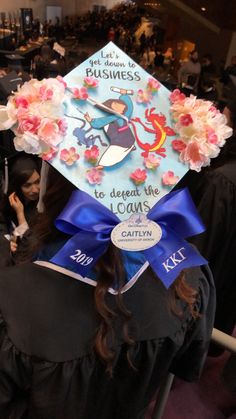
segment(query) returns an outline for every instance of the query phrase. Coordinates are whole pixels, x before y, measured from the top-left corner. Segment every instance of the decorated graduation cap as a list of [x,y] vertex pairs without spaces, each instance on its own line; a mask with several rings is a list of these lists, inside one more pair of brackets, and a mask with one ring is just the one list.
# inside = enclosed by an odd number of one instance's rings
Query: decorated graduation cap
[[124,250],[141,252],[167,288],[184,268],[202,264],[206,262],[184,239],[202,232],[204,228],[187,191],[170,192],[179,179],[190,169],[198,170],[210,164],[210,159],[217,156],[226,139],[233,133],[227,125],[225,117],[208,101],[199,100],[194,96],[187,98],[178,89],[171,93],[116,46],[111,42],[72,71],[63,79],[32,80],[24,85],[10,98],[6,107],[0,110],[0,122],[2,128],[11,126],[16,135],[14,141],[16,149],[40,155],[78,188],[73,194],[62,214],[56,219],[56,227],[72,236],[65,245],[52,259],[53,263],[72,269],[85,276],[99,257],[105,252],[111,240],[118,247]]

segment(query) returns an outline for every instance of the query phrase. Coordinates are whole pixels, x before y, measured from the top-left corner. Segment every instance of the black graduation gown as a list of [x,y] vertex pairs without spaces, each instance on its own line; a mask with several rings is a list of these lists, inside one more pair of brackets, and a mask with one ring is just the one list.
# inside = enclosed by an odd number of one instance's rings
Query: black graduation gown
[[[11,255],[10,250],[10,245],[9,240],[5,239],[5,235],[11,235],[13,230],[12,222],[16,225],[18,224],[16,215],[12,209],[12,213],[7,217],[2,213],[0,211],[0,268],[10,266],[14,263],[14,255]],[[28,203],[28,204],[24,206],[24,211],[25,217],[29,226],[29,228],[35,217],[37,210],[36,206],[37,202],[33,201]],[[19,238],[17,243],[20,244],[21,239]]]
[[[130,326],[135,343],[131,351],[131,357],[135,370],[128,365],[126,357],[126,349],[119,331],[119,317],[114,323],[117,335],[115,348],[116,352],[113,377],[109,378],[104,366],[93,353],[92,343],[97,324],[97,318],[93,301],[93,286],[74,279],[62,273],[34,264],[25,264],[15,267],[8,267],[1,272],[0,289],[0,419],[7,419],[141,419],[146,408],[161,381],[168,370],[187,380],[196,379],[200,372],[210,339],[214,314],[214,286],[208,268],[192,268],[186,274],[186,281],[200,293],[196,307],[202,314],[195,321],[184,303],[177,301],[182,311],[182,316],[174,315],[167,300],[169,293],[148,267],[132,287],[123,294],[124,303],[133,314]],[[114,295],[109,294],[107,300],[110,307],[114,306]]]
[[236,321],[236,271],[235,267],[236,247],[236,136],[228,139],[218,158],[212,160],[210,167],[205,168],[199,173],[190,170],[181,180],[178,184],[176,188],[188,187],[188,188],[206,227],[206,231],[190,240],[197,247],[200,252],[208,261],[215,281],[217,301],[215,327],[229,334],[232,334]]

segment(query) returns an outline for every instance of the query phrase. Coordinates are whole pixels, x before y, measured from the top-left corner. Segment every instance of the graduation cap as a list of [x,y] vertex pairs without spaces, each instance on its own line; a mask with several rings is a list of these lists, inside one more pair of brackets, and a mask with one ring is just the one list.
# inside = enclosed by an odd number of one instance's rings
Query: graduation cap
[[12,53],[14,54],[9,54],[5,56],[7,59],[8,64],[8,68],[11,70],[17,70],[22,68],[22,62],[25,58],[22,56],[18,54],[16,54]]
[[[74,235],[51,261],[56,264],[71,268],[83,276],[105,251],[111,239],[116,246],[128,251],[140,250],[166,286],[170,285],[183,268],[202,264],[206,261],[198,255],[184,239],[200,232],[204,229],[187,191],[169,192],[190,168],[198,171],[210,163],[210,159],[217,156],[226,139],[233,133],[227,125],[225,117],[218,112],[211,102],[200,100],[193,96],[186,98],[178,89],[171,93],[115,45],[111,42],[74,69],[63,79],[32,80],[21,88],[8,103],[8,109],[3,109],[7,120],[2,117],[2,126],[12,124],[16,136],[14,142],[16,149],[40,155],[79,189],[74,193],[65,210],[56,222],[57,228]],[[24,112],[12,112],[24,108]]]
[[57,52],[61,57],[64,57],[65,55],[65,48],[61,46],[58,42],[54,42],[53,46],[53,50]]
[[0,94],[3,99],[5,99],[15,91],[17,90],[17,87],[22,85],[23,83],[22,77],[15,72],[17,71],[11,71],[11,72],[0,78]]

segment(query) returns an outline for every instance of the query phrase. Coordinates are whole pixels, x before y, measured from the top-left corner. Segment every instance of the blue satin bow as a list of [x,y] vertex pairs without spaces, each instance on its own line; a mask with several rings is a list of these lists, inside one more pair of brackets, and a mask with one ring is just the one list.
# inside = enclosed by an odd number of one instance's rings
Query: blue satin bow
[[[206,264],[207,262],[193,247],[183,239],[200,233],[205,230],[204,226],[198,214],[187,188],[177,191],[171,192],[165,196],[146,214],[147,218],[157,223],[162,228],[162,238],[157,244],[150,248],[142,251],[152,268],[163,283],[168,288],[184,268]],[[55,222],[57,228],[63,232],[72,235],[72,236],[50,261],[56,264],[71,269],[85,277],[102,254],[104,254],[110,242],[110,236],[113,229],[120,221],[118,217],[108,209],[86,193],[79,190],[75,190],[72,195],[66,206]]]

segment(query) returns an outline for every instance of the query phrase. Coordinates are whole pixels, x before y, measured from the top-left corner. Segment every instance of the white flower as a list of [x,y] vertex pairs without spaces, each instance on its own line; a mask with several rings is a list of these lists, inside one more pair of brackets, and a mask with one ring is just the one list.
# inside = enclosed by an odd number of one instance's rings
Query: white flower
[[39,154],[45,151],[42,144],[39,140],[37,136],[28,132],[20,136],[15,137],[14,140],[14,145],[17,151],[25,151],[26,153],[35,154]]
[[175,131],[181,139],[182,144],[187,145],[179,150],[180,154],[180,160],[186,164],[187,163],[192,170],[200,171],[201,167],[206,166],[210,164],[210,159],[218,156],[221,147],[225,144],[225,140],[231,136],[232,136],[232,129],[227,124],[226,117],[215,108],[212,102],[199,99],[195,96],[191,95],[190,97],[182,98],[178,99],[177,95],[170,108],[174,123],[174,127]]
[[61,104],[64,98],[65,90],[65,86],[55,78],[51,78],[47,79],[44,79],[43,81],[43,85],[46,89],[54,91],[51,99],[52,104],[57,105]]
[[33,79],[25,83],[10,97],[6,106],[0,107],[0,131],[11,128],[15,134],[14,142],[16,150],[21,151],[25,151],[26,153],[37,154],[47,153],[51,148],[56,146],[62,141],[66,131],[66,125],[62,126],[62,121],[64,114],[64,107],[63,102],[65,95],[65,84],[56,79],[51,78],[40,81]]
[[9,114],[6,106],[0,106],[0,130],[6,130],[12,128],[12,126],[16,123],[17,119],[12,116],[12,118],[10,114]]

